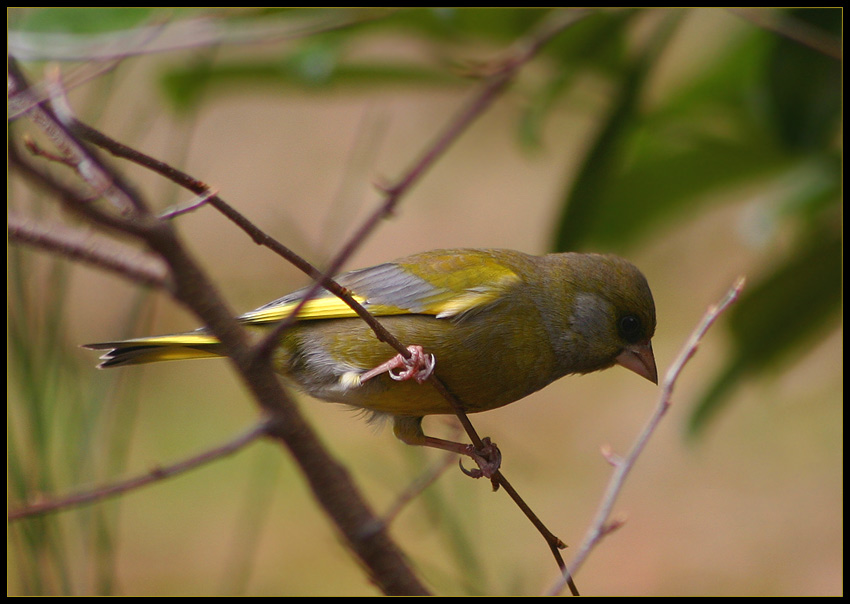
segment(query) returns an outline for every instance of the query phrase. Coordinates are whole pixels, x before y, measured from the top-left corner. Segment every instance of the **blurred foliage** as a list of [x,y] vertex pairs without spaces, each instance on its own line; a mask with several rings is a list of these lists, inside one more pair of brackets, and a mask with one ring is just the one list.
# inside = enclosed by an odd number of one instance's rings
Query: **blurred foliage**
[[[545,50],[549,72],[535,91],[517,126],[521,141],[527,145],[538,141],[547,116],[587,71],[606,78],[612,86],[611,100],[577,174],[563,194],[562,213],[552,238],[554,250],[603,249],[622,251],[642,243],[660,227],[728,196],[718,195],[759,181],[775,192],[766,211],[775,213],[777,223],[792,224],[797,240],[779,264],[754,277],[730,317],[734,346],[728,362],[695,408],[689,430],[699,431],[742,378],[765,371],[797,354],[840,319],[841,247],[841,61],[788,37],[756,26],[748,29],[673,92],[651,106],[646,100],[647,85],[688,11],[626,11],[598,12],[555,40]],[[485,41],[495,46],[519,38],[550,14],[547,9],[417,9],[385,14],[354,27],[313,36],[273,64],[246,62],[174,69],[164,76],[165,89],[176,106],[199,100],[199,91],[241,78],[309,89],[351,86],[463,84],[442,66],[387,60],[364,63],[346,60],[346,49],[360,36],[389,31],[404,31],[437,46]],[[798,9],[774,12],[785,32],[811,31],[827,40],[841,40],[841,9]],[[636,43],[635,29],[649,29]]]
[[[52,257],[45,268],[38,259],[13,246],[9,251],[7,282],[8,307],[7,357],[9,404],[7,411],[7,484],[12,502],[33,502],[80,485],[102,482],[117,475],[126,465],[137,401],[132,390],[115,393],[94,386],[90,369],[79,367],[79,360],[65,351],[77,345],[68,341],[65,308],[70,280],[69,261]],[[33,595],[110,594],[114,592],[116,559],[114,553],[119,506],[116,501],[87,507],[72,515],[49,515],[15,523],[9,533],[10,561],[21,584],[22,593]],[[123,404],[114,407],[103,403],[119,395]]]
[[[753,23],[662,98],[648,101],[648,88],[670,42],[689,15],[689,10],[624,10],[595,12],[547,45],[538,63],[545,76],[521,81],[526,104],[515,125],[520,145],[538,145],[548,117],[565,106],[560,102],[590,74],[606,83],[611,94],[576,174],[562,194],[562,212],[551,236],[555,250],[602,249],[622,251],[641,245],[668,223],[734,197],[735,188],[761,183],[766,193],[764,210],[777,230],[794,232],[793,245],[751,277],[743,296],[728,316],[734,350],[693,411],[690,428],[695,434],[719,411],[741,381],[791,361],[839,323],[841,317],[842,191],[842,61],[793,39],[800,31],[841,49],[842,9],[765,10],[790,37]],[[551,15],[551,9],[406,9],[402,10],[280,9],[119,9],[39,8],[8,11],[9,51],[13,54],[24,48],[38,58],[63,60],[63,52],[78,57],[99,38],[140,27],[202,18],[214,22],[223,41],[278,30],[289,43],[257,53],[219,56],[205,29],[187,29],[176,48],[195,47],[213,51],[169,67],[161,75],[162,94],[176,111],[196,110],[210,93],[241,93],[259,86],[274,86],[322,93],[396,86],[469,86],[469,69],[453,61],[467,48],[488,48],[494,57]],[[42,414],[49,414],[50,391],[69,375],[53,357],[62,326],[43,324],[44,341],[12,329],[29,321],[9,320],[12,353],[32,415],[8,434],[42,450],[27,458],[43,464],[48,451]],[[421,44],[423,57],[350,58],[359,40],[377,35],[404,36]],[[37,476],[9,446],[10,485],[27,485],[27,475]],[[25,295],[25,283],[14,276],[9,295]],[[47,523],[40,532],[25,533],[23,539],[45,541]],[[16,307],[35,310],[39,305],[23,297]],[[62,316],[47,309],[40,320],[49,321]],[[29,490],[50,493],[53,485],[43,484]],[[58,563],[54,575],[67,573]],[[57,592],[73,593],[68,585]],[[34,570],[45,559],[33,560]]]
[[47,33],[53,32],[72,36],[124,30],[141,25],[155,17],[154,9],[141,7],[105,7],[91,8],[69,7],[50,7],[52,8],[10,12],[8,16],[10,29],[17,31]]
[[[689,85],[647,111],[637,104],[649,70],[658,60],[658,49],[670,34],[660,26],[619,75],[616,96],[578,175],[564,195],[563,212],[555,238],[555,249],[564,250],[597,246],[621,250],[640,243],[659,225],[706,202],[718,202],[722,197],[708,194],[761,180],[782,183],[768,208],[795,229],[796,241],[779,264],[752,280],[730,316],[734,347],[726,365],[694,408],[689,430],[697,433],[724,402],[736,384],[746,376],[765,371],[805,350],[803,346],[839,322],[841,304],[841,219],[842,179],[840,139],[842,62],[786,37],[755,28],[697,75]],[[786,12],[789,27],[814,27],[825,35],[840,39],[842,17],[840,9],[803,9]]]
[[[840,263],[828,262],[815,279],[800,258],[821,259],[841,246],[841,180],[842,62],[787,36],[753,25],[675,90],[650,106],[645,97],[653,72],[688,11],[621,10],[596,12],[545,47],[547,76],[528,92],[529,101],[517,127],[522,144],[536,145],[547,117],[585,72],[606,78],[612,87],[611,99],[577,174],[563,194],[562,213],[552,237],[555,251],[598,248],[622,251],[641,243],[660,227],[724,197],[716,194],[759,181],[776,190],[769,209],[781,223],[794,225],[797,242],[778,267],[750,282],[742,303],[735,308],[729,325],[763,325],[762,330],[733,328],[735,347],[730,363],[696,409],[692,429],[698,429],[739,377],[768,368],[772,360],[790,358],[806,335],[822,333],[821,323],[835,325],[841,304],[834,296],[841,279]],[[322,92],[390,86],[462,86],[468,80],[439,61],[404,58],[348,59],[351,49],[362,37],[399,33],[419,40],[437,57],[450,56],[452,49],[485,42],[497,49],[523,36],[552,13],[550,9],[437,9],[336,11],[305,9],[251,9],[206,13],[237,32],[251,24],[299,22],[299,28],[285,31],[310,32],[271,58],[225,58],[172,66],[162,76],[163,92],[176,109],[195,109],[209,91],[242,91],[258,84]],[[164,14],[197,16],[204,13],[165,13],[151,9],[33,9],[10,21],[17,32],[107,32],[139,24],[142,20],[161,21]],[[764,12],[778,19],[784,33],[813,32],[828,43],[841,41],[841,9],[796,9]],[[775,348],[758,361],[744,357],[768,339]],[[798,304],[798,298],[824,301],[825,306]],[[830,241],[826,249],[813,249],[812,242]],[[750,303],[765,297],[770,290],[769,303]],[[806,291],[796,287],[805,278]],[[817,321],[800,314],[817,314]],[[770,183],[791,183],[773,188]]]

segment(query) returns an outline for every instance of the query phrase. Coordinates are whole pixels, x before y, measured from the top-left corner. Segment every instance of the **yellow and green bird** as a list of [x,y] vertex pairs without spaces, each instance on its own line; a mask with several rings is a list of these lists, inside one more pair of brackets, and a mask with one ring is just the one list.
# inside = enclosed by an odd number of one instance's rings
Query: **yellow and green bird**
[[[618,364],[657,384],[657,372],[651,342],[656,326],[655,305],[646,279],[634,265],[614,255],[559,253],[536,256],[506,249],[452,249],[429,251],[334,277],[400,341],[411,345],[414,361],[404,361],[390,346],[378,340],[370,329],[344,302],[323,289],[302,307],[293,326],[282,334],[274,356],[274,367],[285,379],[313,397],[365,409],[378,416],[391,416],[397,437],[408,443],[433,446],[468,453],[457,444],[424,436],[421,426],[423,416],[455,413],[451,405],[424,379],[432,370],[470,413],[490,410],[513,403],[568,374],[585,374]],[[100,367],[222,356],[222,346],[210,332],[202,328],[192,332],[86,345],[94,349],[107,349]],[[250,329],[267,330],[288,316],[306,293],[303,288],[237,318]]]

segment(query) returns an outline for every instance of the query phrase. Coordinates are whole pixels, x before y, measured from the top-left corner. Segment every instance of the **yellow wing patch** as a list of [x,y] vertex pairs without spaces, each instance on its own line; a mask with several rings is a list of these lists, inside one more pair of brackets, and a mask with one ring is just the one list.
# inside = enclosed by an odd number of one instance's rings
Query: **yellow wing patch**
[[[302,320],[345,318],[357,317],[357,314],[348,305],[336,296],[327,296],[313,299],[304,304],[298,313],[297,318]],[[278,322],[288,317],[299,303],[299,299],[278,305],[263,308],[243,314],[239,319],[247,324],[257,324]],[[354,300],[363,305],[373,314],[377,316],[382,316],[394,314],[408,314],[408,310],[394,307],[379,305],[369,305],[367,300],[360,296],[353,296]]]
[[520,282],[519,276],[512,272],[507,272],[497,280],[487,285],[469,289],[462,294],[456,295],[435,305],[433,309],[437,318],[445,318],[454,317],[478,309],[484,308],[502,298],[506,289]]
[[[445,257],[426,265],[390,263],[347,273],[339,277],[340,283],[351,291],[357,291],[353,298],[374,316],[421,314],[445,318],[455,317],[484,308],[502,299],[507,291],[521,283],[521,277],[507,266],[494,262],[487,262],[489,257],[471,259],[447,254]],[[343,301],[325,291],[302,306],[298,311],[297,320],[313,320],[357,317],[356,313]],[[238,320],[251,325],[279,322],[289,317],[300,301],[301,290],[243,315]]]
[[[310,300],[302,306],[298,313],[298,319],[339,318],[355,316],[354,311],[340,299],[334,296],[329,296]],[[300,301],[296,299],[291,301],[265,307],[246,313],[239,317],[240,321],[250,324],[257,324],[278,322],[290,316]],[[362,299],[354,298],[362,304]]]
[[434,291],[422,297],[423,314],[430,314],[440,318],[454,317],[484,308],[502,298],[509,289],[521,283],[521,277],[509,267],[496,261],[487,253],[459,255],[448,251],[445,255],[426,264],[407,263],[403,265],[406,271],[434,285]]

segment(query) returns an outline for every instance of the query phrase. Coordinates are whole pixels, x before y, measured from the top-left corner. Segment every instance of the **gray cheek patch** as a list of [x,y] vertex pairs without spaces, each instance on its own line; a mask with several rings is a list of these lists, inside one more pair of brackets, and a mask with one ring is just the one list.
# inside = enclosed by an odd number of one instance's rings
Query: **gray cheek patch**
[[611,305],[608,301],[593,293],[582,292],[576,295],[574,302],[573,311],[570,317],[570,323],[574,332],[578,334],[585,340],[591,340],[604,338],[608,331],[609,318],[613,312]]

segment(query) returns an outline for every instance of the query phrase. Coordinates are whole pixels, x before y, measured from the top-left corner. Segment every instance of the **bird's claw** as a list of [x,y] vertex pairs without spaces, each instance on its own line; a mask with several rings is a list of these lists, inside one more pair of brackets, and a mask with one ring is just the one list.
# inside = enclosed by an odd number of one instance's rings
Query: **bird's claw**
[[388,370],[389,375],[393,380],[400,381],[404,381],[413,378],[419,383],[423,383],[432,374],[435,364],[435,358],[433,354],[425,354],[421,346],[411,346],[407,349],[411,352],[411,357],[408,359],[399,354],[394,360],[401,363],[401,365],[396,365]]
[[388,361],[360,375],[360,384],[386,371],[393,380],[402,381],[413,379],[420,384],[427,380],[433,372],[435,364],[435,357],[431,354],[426,354],[421,346],[416,345],[407,347],[411,355],[409,359],[399,354]]
[[493,484],[493,491],[498,490],[498,483],[493,479],[499,469],[501,464],[501,453],[496,444],[491,442],[490,437],[486,437],[482,439],[483,447],[480,449],[475,449],[471,444],[467,448],[467,453],[479,467],[477,469],[467,470],[462,463],[462,458],[459,462],[460,467],[464,474],[473,478],[480,478],[484,477],[490,479]]

